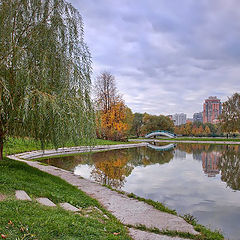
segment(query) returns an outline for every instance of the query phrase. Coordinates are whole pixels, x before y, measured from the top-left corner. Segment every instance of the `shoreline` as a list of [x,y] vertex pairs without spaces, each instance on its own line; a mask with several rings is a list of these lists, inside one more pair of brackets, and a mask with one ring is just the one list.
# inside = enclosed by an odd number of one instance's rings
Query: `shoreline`
[[240,141],[210,141],[188,140],[171,140],[149,139],[129,139],[130,142],[151,142],[174,143],[187,143],[204,144],[217,144],[222,145],[220,144],[229,145],[240,145]]
[[[122,224],[128,228],[130,236],[135,240],[139,240],[146,239],[146,237],[157,240],[165,239],[172,240],[183,240],[183,235],[185,240],[192,239],[198,239],[198,236],[202,234],[202,228],[209,232],[209,234],[217,234],[216,232],[208,230],[208,229],[201,225],[196,225],[189,223],[180,216],[168,213],[157,209],[151,205],[144,201],[129,197],[125,194],[120,193],[94,182],[76,175],[69,171],[49,165],[44,165],[37,161],[38,158],[50,156],[50,157],[64,155],[91,152],[139,147],[148,146],[147,140],[140,143],[111,145],[101,145],[93,147],[85,146],[63,148],[56,150],[41,150],[21,153],[7,156],[7,158],[23,162],[42,171],[61,178],[72,185],[76,187],[98,201],[102,206],[119,220]],[[157,229],[157,232],[152,231],[152,229]],[[170,141],[162,140],[166,142]]]

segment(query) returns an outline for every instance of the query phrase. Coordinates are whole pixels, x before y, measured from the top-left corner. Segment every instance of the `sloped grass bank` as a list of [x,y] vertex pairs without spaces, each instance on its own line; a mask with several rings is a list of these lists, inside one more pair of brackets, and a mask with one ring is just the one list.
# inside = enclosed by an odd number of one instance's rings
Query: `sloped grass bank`
[[[35,141],[31,139],[27,138],[15,138],[9,137],[4,147],[4,155],[8,155],[25,152],[29,151],[40,150],[42,149],[41,144],[39,141]],[[100,139],[96,139],[90,143],[92,146],[101,145],[108,145],[127,144],[131,142],[125,142],[106,140]],[[66,147],[70,147],[79,146],[72,142],[67,142],[65,146]],[[54,146],[51,144],[47,144],[45,147],[45,149],[54,149]],[[85,146],[89,145],[89,142],[83,142],[82,141],[81,146]]]
[[[24,163],[5,158],[0,163],[0,193],[8,197],[0,202],[0,233],[7,237],[6,239],[36,239],[40,240],[61,239],[131,239],[127,234],[126,228],[114,217],[105,210],[101,206],[97,201],[91,198],[81,191],[59,178],[48,174],[31,167]],[[52,208],[42,206],[35,201],[29,202],[15,200],[14,197],[15,190],[25,190],[33,199],[37,197],[46,197],[50,199],[56,204],[63,202],[68,202],[77,207],[87,208],[92,206],[101,209],[103,213],[107,215],[110,219],[105,219],[104,222],[97,219],[74,214],[63,210],[58,207]]]

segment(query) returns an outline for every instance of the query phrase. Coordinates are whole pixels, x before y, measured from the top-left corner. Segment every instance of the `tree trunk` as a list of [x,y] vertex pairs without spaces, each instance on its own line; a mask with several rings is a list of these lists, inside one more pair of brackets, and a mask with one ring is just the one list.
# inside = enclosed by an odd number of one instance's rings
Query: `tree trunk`
[[3,160],[3,152],[4,138],[4,132],[2,128],[2,125],[0,125],[0,160]]
[[0,138],[0,160],[3,160],[3,139],[1,135]]

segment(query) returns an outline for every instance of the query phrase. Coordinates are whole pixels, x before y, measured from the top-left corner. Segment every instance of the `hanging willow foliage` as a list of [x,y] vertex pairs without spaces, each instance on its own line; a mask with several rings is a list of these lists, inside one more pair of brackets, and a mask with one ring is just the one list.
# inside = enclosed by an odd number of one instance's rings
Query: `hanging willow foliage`
[[84,41],[83,34],[83,25],[81,16],[77,10],[70,4],[63,0],[0,0],[0,122],[0,144],[2,149],[4,139],[8,136],[27,136],[41,141],[43,148],[46,142],[52,142],[56,148],[63,146],[66,141],[73,140],[76,144],[85,139],[89,140],[94,138],[94,113],[90,97],[91,73],[91,60],[89,51]]

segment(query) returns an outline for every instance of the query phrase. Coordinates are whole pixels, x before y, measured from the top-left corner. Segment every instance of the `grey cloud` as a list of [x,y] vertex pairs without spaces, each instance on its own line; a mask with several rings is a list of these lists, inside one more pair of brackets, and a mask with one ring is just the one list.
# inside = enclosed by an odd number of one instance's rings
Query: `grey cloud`
[[191,117],[192,113],[201,111],[204,99],[211,95],[218,95],[223,101],[235,91],[240,91],[240,47],[239,43],[240,35],[240,16],[238,0],[202,0],[198,1],[192,0],[151,0],[147,1],[143,0],[71,0],[72,4],[79,9],[85,24],[85,38],[92,54],[93,66],[93,79],[102,71],[106,70],[110,71],[115,75],[119,89],[123,95],[128,106],[135,112],[148,112],[154,114],[169,114],[177,112],[186,112]]

